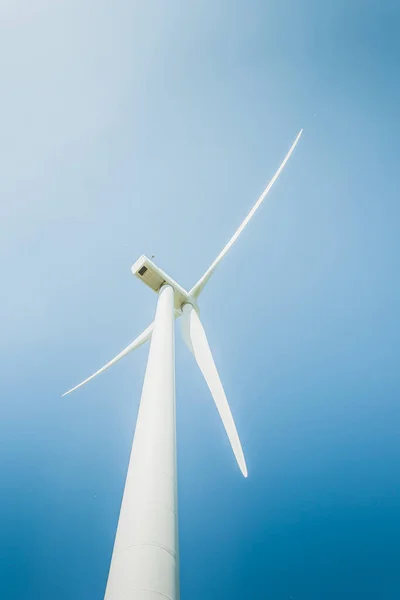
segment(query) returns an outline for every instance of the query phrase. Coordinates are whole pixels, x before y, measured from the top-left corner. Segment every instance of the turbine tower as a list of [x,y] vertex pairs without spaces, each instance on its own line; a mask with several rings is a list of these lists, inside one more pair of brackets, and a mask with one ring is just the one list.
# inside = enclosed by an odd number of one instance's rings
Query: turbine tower
[[132,273],[159,295],[153,323],[119,354],[94,374],[64,394],[63,397],[82,386],[150,339],[150,348],[134,437],[104,600],[179,600],[179,555],[177,505],[177,494],[174,320],[181,317],[183,338],[193,355],[209,387],[242,474],[247,478],[247,468],[239,437],[199,314],[197,299],[217,267],[260,206],[282,171],[300,139],[302,129],[275,174],[239,228],[198,282],[188,292],[145,256],[141,256],[132,268]]

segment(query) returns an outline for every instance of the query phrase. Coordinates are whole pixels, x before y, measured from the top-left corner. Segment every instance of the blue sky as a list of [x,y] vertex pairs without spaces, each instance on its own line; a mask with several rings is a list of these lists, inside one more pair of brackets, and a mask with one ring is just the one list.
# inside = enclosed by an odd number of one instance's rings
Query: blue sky
[[155,254],[158,264],[187,288],[199,278],[252,206],[302,126],[305,133],[282,178],[209,284],[201,299],[202,318],[234,413],[249,468],[249,479],[241,478],[206,387],[192,359],[177,336],[177,380],[182,599],[381,600],[399,597],[400,476],[398,347],[400,332],[398,148],[400,91],[398,72],[400,8],[396,2],[237,1],[168,2],[7,0],[0,5],[1,138],[0,149],[1,361],[1,492],[0,597],[9,600],[97,600],[103,597],[147,355],[145,347],[79,392],[62,400],[60,395],[122,349],[152,319],[156,298],[130,275],[130,266],[141,253]]

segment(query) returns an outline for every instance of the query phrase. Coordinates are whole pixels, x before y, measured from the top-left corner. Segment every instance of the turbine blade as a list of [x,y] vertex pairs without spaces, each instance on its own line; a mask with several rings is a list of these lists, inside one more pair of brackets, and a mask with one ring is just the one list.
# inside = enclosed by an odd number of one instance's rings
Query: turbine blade
[[139,347],[147,341],[151,336],[153,328],[153,323],[145,330],[133,341],[123,350],[115,357],[105,365],[89,377],[62,395],[63,397],[69,394],[77,389],[81,387],[112,366],[128,354]]
[[218,265],[227,253],[251,219],[269,192],[282,171],[294,150],[302,134],[303,129],[301,129],[286,156],[276,172],[261,195],[240,226],[226,245],[205,273],[190,291],[190,295],[196,300]]
[[183,306],[182,331],[183,337],[187,345],[193,354],[200,369],[207,383],[226,431],[228,437],[234,454],[242,474],[247,478],[247,468],[241,444],[226,396],[212,355],[204,329],[197,313],[191,305],[187,304]]

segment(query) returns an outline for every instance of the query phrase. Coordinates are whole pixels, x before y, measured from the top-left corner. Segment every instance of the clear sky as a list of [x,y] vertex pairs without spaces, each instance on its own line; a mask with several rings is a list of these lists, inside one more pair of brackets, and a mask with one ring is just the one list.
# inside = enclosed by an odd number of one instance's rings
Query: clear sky
[[5,600],[101,600],[104,592],[147,354],[144,347],[74,395],[61,399],[61,394],[102,365],[132,340],[152,320],[156,297],[130,274],[130,267],[141,253],[155,254],[157,263],[187,288],[195,282],[225,244],[265,186],[302,126],[305,134],[276,187],[217,272],[201,298],[202,318],[234,413],[249,468],[247,481],[239,472],[204,381],[177,333],[177,378],[181,576],[182,600],[386,600],[400,597],[400,487],[399,260],[400,6],[395,0],[263,1],[1,0],[0,5],[0,191],[1,319],[0,510],[0,597]]

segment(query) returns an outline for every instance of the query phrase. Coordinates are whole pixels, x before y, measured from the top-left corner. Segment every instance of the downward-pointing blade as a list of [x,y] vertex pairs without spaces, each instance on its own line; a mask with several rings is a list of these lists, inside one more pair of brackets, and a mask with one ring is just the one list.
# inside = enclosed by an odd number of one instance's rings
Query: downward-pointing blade
[[242,223],[217,257],[205,273],[190,291],[190,295],[196,300],[218,265],[227,253],[239,236],[264,200],[281,173],[295,148],[301,136],[303,128],[298,134],[290,149],[276,172],[259,198]]
[[247,468],[241,444],[226,396],[212,355],[204,329],[197,313],[191,305],[187,304],[183,307],[182,326],[182,335],[187,345],[193,354],[200,369],[207,383],[214,400],[232,447],[236,459],[243,475],[247,478]]
[[112,366],[128,354],[139,347],[148,340],[151,336],[153,328],[153,323],[145,330],[133,341],[123,350],[115,357],[100,369],[92,375],[62,395],[63,397],[69,394],[77,389],[81,387]]

